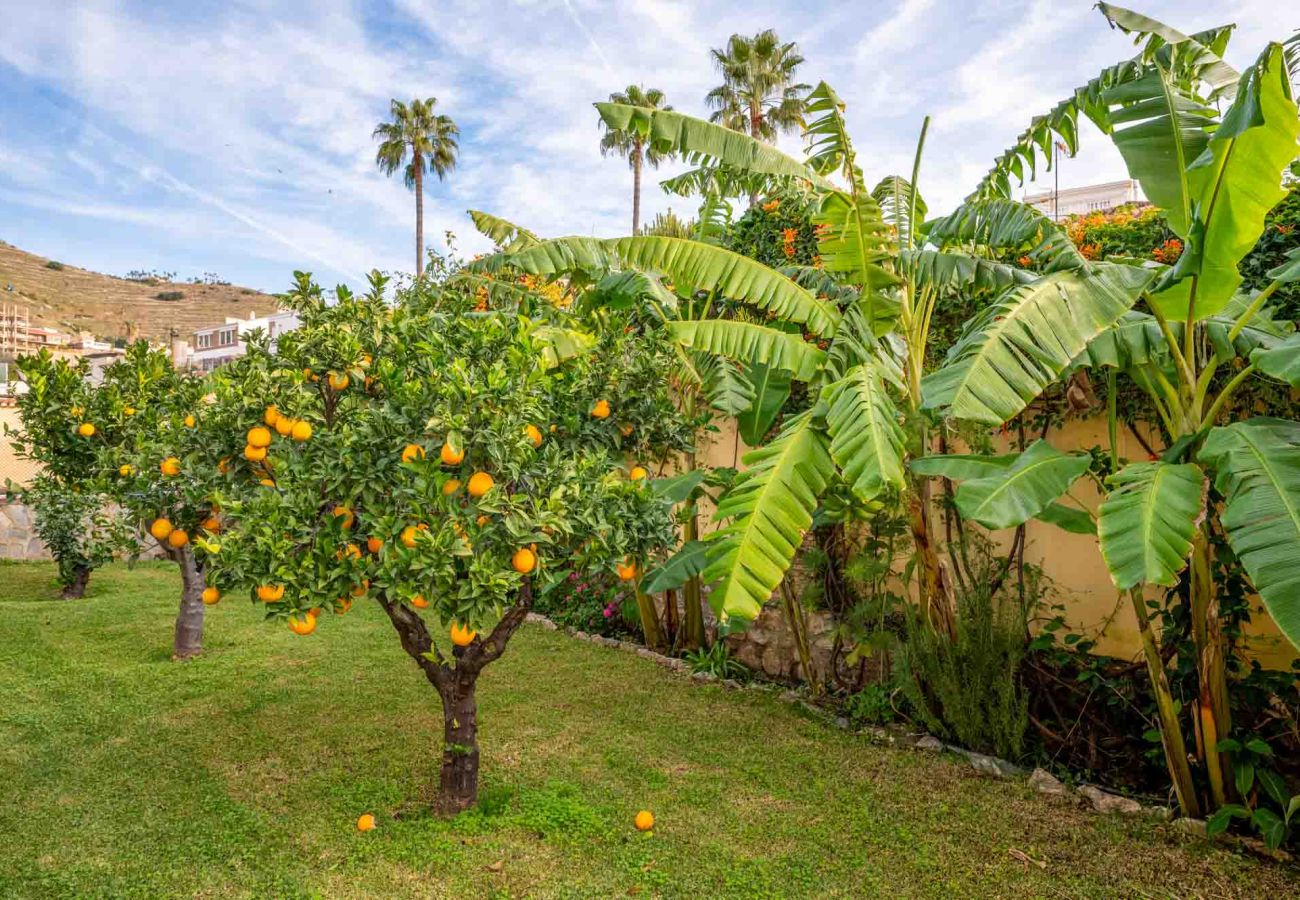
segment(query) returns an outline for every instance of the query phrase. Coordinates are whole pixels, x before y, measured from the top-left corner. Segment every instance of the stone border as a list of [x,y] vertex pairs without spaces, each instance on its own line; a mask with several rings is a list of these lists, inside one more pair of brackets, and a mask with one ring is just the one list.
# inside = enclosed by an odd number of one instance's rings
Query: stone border
[[[964,757],[977,772],[999,778],[1026,778],[1028,785],[1040,793],[1087,806],[1098,813],[1150,816],[1171,823],[1175,828],[1189,835],[1207,837],[1205,820],[1175,816],[1168,806],[1143,805],[1133,798],[1107,791],[1097,786],[1084,783],[1072,789],[1042,768],[1036,768],[1031,772],[1011,762],[948,743],[926,733],[913,733],[899,727],[869,726],[852,730],[850,721],[811,703],[800,689],[781,689],[781,685],[758,683],[745,684],[731,679],[722,680],[707,672],[692,673],[686,660],[660,654],[638,643],[591,634],[571,627],[562,628],[545,616],[530,611],[525,620],[550,631],[561,631],[575,639],[635,654],[699,684],[717,683],[729,690],[745,690],[757,693],[777,694],[777,701],[796,707],[814,719],[837,728],[870,738],[877,743],[902,746],[931,753],[948,753]],[[1285,851],[1269,851],[1254,839],[1222,834],[1216,840],[1239,845],[1277,861],[1288,862],[1292,856]]]

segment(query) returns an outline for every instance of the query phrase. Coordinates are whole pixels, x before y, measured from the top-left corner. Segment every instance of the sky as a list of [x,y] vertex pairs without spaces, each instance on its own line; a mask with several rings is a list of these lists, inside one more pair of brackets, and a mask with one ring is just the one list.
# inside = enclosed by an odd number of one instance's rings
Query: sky
[[[1129,38],[1111,29],[1089,0],[854,0],[820,3],[549,0],[349,2],[345,0],[0,0],[0,241],[75,265],[120,276],[131,270],[175,272],[180,280],[209,273],[265,291],[285,290],[294,270],[312,271],[323,284],[363,285],[365,271],[414,269],[414,197],[399,177],[388,178],[375,167],[373,127],[386,117],[391,98],[433,97],[462,129],[459,163],[447,180],[425,186],[425,239],[443,251],[448,230],[462,256],[491,248],[465,215],[468,209],[488,210],[544,235],[620,236],[630,231],[632,176],[625,160],[601,157],[595,102],[632,83],[660,88],[676,110],[705,116],[704,95],[719,81],[708,54],[732,35],[773,27],[803,53],[802,81],[827,80],[847,103],[849,124],[867,180],[908,172],[923,115],[933,116],[919,184],[932,214],[950,210],[1030,121],[1108,65],[1134,53]],[[1150,0],[1135,7],[1188,32],[1233,21],[1240,24],[1227,58],[1240,68],[1300,24],[1277,0]],[[1062,188],[1124,178],[1123,163],[1103,135],[1086,130],[1080,155],[1060,166]],[[684,168],[672,162],[646,174],[642,217],[670,208],[689,217],[696,202],[663,194],[656,182]],[[798,135],[783,138],[782,149],[802,153]]]

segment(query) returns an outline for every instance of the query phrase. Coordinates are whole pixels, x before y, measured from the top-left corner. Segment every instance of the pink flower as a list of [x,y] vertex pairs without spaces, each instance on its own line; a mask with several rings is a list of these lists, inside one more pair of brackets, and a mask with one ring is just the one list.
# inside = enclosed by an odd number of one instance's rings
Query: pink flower
[[608,619],[613,615],[613,611],[612,607],[608,606],[603,610],[603,616]]

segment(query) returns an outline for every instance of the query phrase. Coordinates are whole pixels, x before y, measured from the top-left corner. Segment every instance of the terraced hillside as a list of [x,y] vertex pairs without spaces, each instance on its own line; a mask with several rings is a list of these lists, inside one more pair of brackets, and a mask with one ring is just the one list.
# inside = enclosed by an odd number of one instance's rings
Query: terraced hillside
[[[27,306],[32,323],[73,333],[84,331],[107,338],[130,337],[133,331],[141,337],[166,338],[174,327],[182,336],[193,332],[196,328],[221,323],[226,316],[248,316],[254,312],[266,314],[277,306],[273,296],[234,285],[201,285],[154,280],[141,282],[98,273],[49,260],[0,242],[0,303]],[[179,292],[179,299],[158,299]]]

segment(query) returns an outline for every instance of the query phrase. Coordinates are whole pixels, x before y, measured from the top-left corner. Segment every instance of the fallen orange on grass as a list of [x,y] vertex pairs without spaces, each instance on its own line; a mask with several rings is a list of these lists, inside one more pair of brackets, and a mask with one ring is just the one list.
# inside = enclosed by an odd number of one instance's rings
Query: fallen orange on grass
[[183,424],[188,428],[194,428],[196,425],[196,418],[192,415],[186,415],[183,420]]
[[133,474],[134,470],[129,464],[125,464],[119,467],[119,475],[123,477],[128,477]]
[[591,411],[592,416],[599,419],[604,419],[609,417],[611,410],[608,401],[601,399],[596,402]]
[[634,824],[637,830],[644,832],[653,828],[655,820],[653,813],[647,810],[641,810],[636,815],[634,819]]
[[368,813],[362,815],[358,818],[356,828],[361,832],[367,832],[376,828],[376,821],[374,815]]

